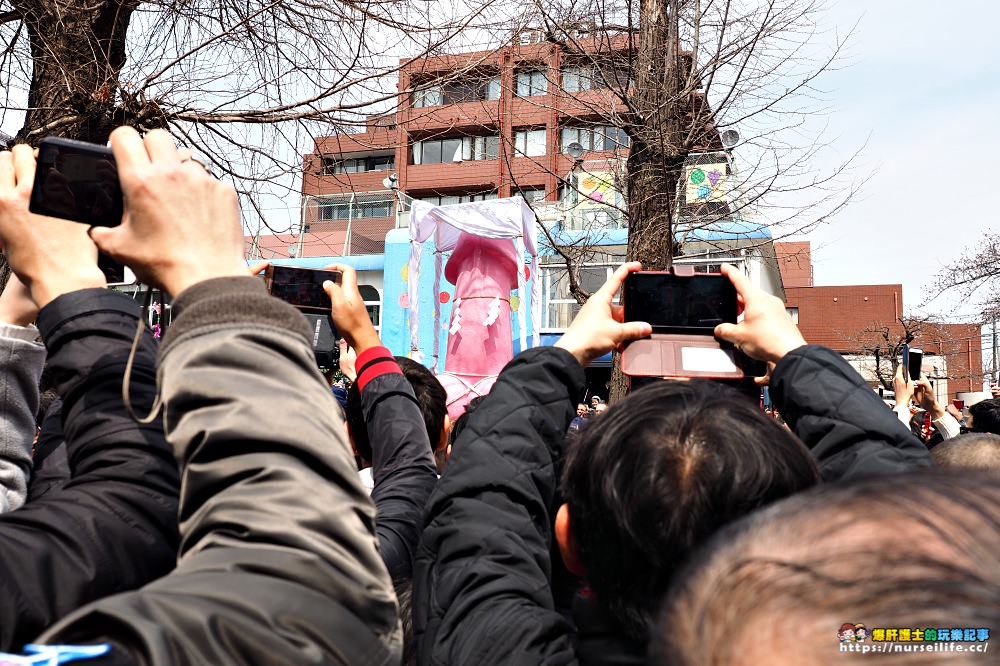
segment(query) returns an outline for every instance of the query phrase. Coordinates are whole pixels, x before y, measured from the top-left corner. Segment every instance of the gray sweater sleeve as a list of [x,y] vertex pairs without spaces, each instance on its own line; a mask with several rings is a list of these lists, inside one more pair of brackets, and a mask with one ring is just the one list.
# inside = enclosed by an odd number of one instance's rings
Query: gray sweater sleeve
[[45,347],[36,341],[39,334],[35,327],[20,327],[0,323],[0,374],[2,378],[0,397],[0,513],[15,510],[24,504],[27,494],[27,486],[31,468],[31,454],[35,430],[35,418],[39,403],[39,380],[46,357]]

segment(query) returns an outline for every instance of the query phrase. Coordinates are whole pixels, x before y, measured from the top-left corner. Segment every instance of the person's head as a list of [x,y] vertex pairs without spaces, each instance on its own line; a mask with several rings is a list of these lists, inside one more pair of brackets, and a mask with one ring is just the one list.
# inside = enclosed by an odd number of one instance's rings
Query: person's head
[[596,403],[594,409],[595,415],[601,414],[607,411],[608,407],[607,403]]
[[463,413],[455,420],[451,427],[448,439],[448,443],[447,454],[450,455],[452,447],[460,434],[464,430],[468,423],[470,416],[480,405],[486,398],[485,394],[473,398],[465,405]]
[[[421,412],[432,452],[436,455],[439,449],[443,449],[447,442],[446,415],[447,396],[443,387],[434,375],[420,363],[404,357],[394,357],[412,388]],[[373,458],[372,446],[368,436],[359,388],[355,382],[348,391],[345,409],[345,414],[351,440],[363,465],[370,465]]]
[[[844,619],[862,619],[875,628],[992,628],[1000,625],[1000,486],[993,477],[966,470],[930,470],[821,486],[753,514],[720,531],[679,576],[664,603],[651,649],[650,664],[680,666],[706,663],[721,666],[738,663],[807,664],[840,663],[844,659],[832,634]],[[941,653],[912,651],[905,656],[868,653],[865,663],[940,663]],[[982,655],[973,651],[962,662],[962,655],[949,653],[948,657],[962,663],[982,663]]]
[[1000,399],[989,399],[977,403],[969,407],[970,418],[967,423],[967,427],[972,430],[983,433],[991,433],[1000,435]]
[[566,503],[558,512],[555,532],[569,570],[585,577],[600,603],[619,621],[623,629],[635,638],[644,638],[653,613],[674,572],[693,549],[723,525],[755,509],[818,483],[819,476],[814,459],[803,443],[734,390],[710,381],[658,381],[630,394],[587,428],[570,449],[559,486]]
[[589,414],[589,409],[587,405],[583,403],[578,403],[576,411],[577,416],[581,417],[585,417]]
[[976,468],[990,471],[994,473],[1000,473],[1000,435],[974,432],[960,435],[945,441],[932,449],[931,453],[939,467]]
[[402,356],[394,356],[404,375],[412,387],[420,407],[431,448],[435,455],[439,471],[443,468],[444,454],[448,440],[447,417],[447,394],[442,384],[427,367],[416,361]]

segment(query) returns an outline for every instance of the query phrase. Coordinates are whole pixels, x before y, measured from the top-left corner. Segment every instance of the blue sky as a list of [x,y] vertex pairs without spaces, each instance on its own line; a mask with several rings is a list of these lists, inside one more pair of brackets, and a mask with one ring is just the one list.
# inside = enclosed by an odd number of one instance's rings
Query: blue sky
[[[1000,174],[1000,45],[1000,8],[992,3],[972,2],[950,9],[924,2],[839,0],[828,12],[829,26],[846,30],[859,21],[849,49],[848,66],[823,78],[820,85],[829,93],[832,109],[827,136],[842,159],[865,145],[853,177],[863,188],[849,206],[824,227],[805,237],[812,241],[816,285],[903,283],[905,309],[915,310],[942,265],[958,258],[988,230],[998,230],[995,220]],[[947,315],[969,314],[954,297],[936,299],[926,310]]]

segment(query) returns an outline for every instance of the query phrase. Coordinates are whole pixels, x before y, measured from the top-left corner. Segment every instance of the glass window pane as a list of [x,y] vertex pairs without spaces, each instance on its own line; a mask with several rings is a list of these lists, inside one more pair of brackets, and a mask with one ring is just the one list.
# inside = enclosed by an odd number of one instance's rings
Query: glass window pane
[[546,129],[533,130],[527,133],[527,143],[525,152],[529,156],[541,156],[546,154]]
[[490,136],[485,138],[485,153],[483,159],[498,159],[500,155],[500,136]]
[[461,158],[461,153],[463,142],[462,138],[455,138],[453,139],[445,139],[441,141],[441,162],[451,162],[456,161],[456,158]]
[[567,67],[563,69],[562,76],[562,87],[567,92],[578,92],[581,90],[580,71],[578,67]]
[[436,140],[422,142],[423,147],[423,151],[421,164],[433,164],[442,162],[441,153],[441,141]]
[[520,97],[526,97],[531,95],[531,89],[530,72],[518,72],[516,79],[516,95]]

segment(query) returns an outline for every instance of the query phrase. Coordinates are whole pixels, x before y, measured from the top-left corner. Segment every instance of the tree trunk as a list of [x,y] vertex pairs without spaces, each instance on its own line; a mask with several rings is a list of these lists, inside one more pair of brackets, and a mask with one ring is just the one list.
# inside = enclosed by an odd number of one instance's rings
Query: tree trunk
[[[643,0],[640,4],[640,30],[632,102],[637,118],[626,128],[631,142],[627,165],[627,198],[629,229],[626,261],[642,261],[644,270],[665,270],[670,268],[677,249],[674,224],[677,187],[685,156],[683,122],[687,108],[681,97],[683,87],[678,32],[678,11],[682,0]],[[609,402],[618,401],[627,392],[627,380],[620,370],[619,355],[614,354]]]
[[25,122],[15,140],[35,145],[45,136],[55,135],[104,144],[113,128],[124,121],[124,110],[116,105],[122,99],[119,76],[125,61],[125,42],[129,21],[138,1],[132,0],[13,0],[14,8],[21,12],[30,40],[33,68]]
[[[126,37],[130,18],[139,0],[12,0],[13,8],[20,13],[29,38],[32,57],[32,75],[24,124],[15,137],[15,143],[27,143],[35,147],[44,136],[55,135],[101,144],[106,143],[111,131],[118,125],[138,119],[147,121],[155,116],[156,105],[139,102],[121,93],[119,76],[125,61]],[[0,254],[0,291],[5,288],[10,272],[6,259]]]

